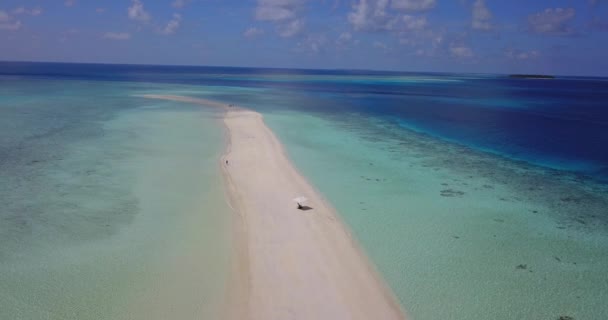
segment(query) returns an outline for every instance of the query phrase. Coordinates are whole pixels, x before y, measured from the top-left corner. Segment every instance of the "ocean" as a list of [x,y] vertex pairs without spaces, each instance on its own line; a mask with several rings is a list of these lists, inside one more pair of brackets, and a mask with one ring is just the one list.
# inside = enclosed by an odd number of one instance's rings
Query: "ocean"
[[282,142],[295,165],[334,206],[399,299],[411,319],[556,319],[563,315],[579,319],[603,319],[608,310],[608,158],[608,78],[560,77],[553,79],[513,79],[503,75],[411,73],[334,70],[307,70],[33,63],[0,62],[0,206],[0,319],[109,319],[162,317],[180,309],[179,318],[216,317],[225,292],[230,246],[230,210],[225,203],[217,161],[223,150],[223,132],[216,111],[177,102],[153,101],[137,97],[143,94],[172,94],[220,100],[258,110]]

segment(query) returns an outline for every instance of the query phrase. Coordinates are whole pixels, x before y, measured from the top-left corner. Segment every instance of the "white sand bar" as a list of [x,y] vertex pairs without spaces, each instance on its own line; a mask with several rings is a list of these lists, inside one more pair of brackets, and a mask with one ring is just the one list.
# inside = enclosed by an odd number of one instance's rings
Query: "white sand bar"
[[[291,164],[282,146],[271,130],[265,124],[260,113],[238,108],[226,108],[225,123],[229,140],[228,150],[222,160],[222,164],[231,204],[237,212],[237,229],[239,242],[235,281],[235,288],[231,295],[231,318],[270,320],[275,319],[405,319],[404,314],[389,288],[384,283],[332,208]],[[299,196],[306,196],[311,210],[298,210],[292,199]],[[205,100],[177,97],[177,101],[207,104]],[[175,97],[161,96],[147,96],[151,98],[171,99]]]
[[[232,192],[236,192],[233,203],[243,220],[245,242],[248,249],[248,313],[251,319],[403,319],[403,314],[389,290],[383,285],[349,233],[333,211],[310,185],[293,167],[276,137],[265,125],[259,113],[243,110],[231,110],[226,113],[225,122],[230,136],[230,148],[224,159],[229,161],[225,168]],[[299,195],[307,195],[311,210],[298,210],[292,199]]]

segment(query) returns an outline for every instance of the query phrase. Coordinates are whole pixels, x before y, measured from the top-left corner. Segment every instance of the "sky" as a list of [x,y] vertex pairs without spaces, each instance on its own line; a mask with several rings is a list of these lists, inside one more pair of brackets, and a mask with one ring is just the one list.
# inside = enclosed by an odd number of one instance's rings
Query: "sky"
[[0,0],[0,61],[21,61],[77,62],[299,68],[491,73],[534,73],[568,75],[608,76],[608,0],[120,0]]

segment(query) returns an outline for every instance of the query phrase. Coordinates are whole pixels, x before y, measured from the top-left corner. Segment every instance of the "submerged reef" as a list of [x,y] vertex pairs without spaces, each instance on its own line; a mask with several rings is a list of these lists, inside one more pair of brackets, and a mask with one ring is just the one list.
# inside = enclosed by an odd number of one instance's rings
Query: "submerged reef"
[[[393,150],[392,155],[397,162],[407,159],[411,170],[431,170],[435,168],[454,173],[461,177],[450,182],[441,183],[440,196],[449,198],[462,197],[467,193],[482,192],[494,193],[497,200],[518,203],[535,203],[534,207],[527,208],[531,214],[541,214],[551,216],[556,223],[556,229],[601,230],[608,233],[608,185],[592,176],[545,167],[491,153],[483,152],[455,143],[445,141],[401,127],[396,123],[380,120],[372,125],[355,125],[357,118],[341,115],[341,119],[335,119],[349,130],[355,130],[365,139],[386,149]],[[475,186],[471,183],[473,179],[482,179],[483,183]],[[502,194],[499,190],[509,189],[509,196]],[[372,138],[380,135],[386,137],[381,141]],[[450,186],[459,185],[458,189]]]

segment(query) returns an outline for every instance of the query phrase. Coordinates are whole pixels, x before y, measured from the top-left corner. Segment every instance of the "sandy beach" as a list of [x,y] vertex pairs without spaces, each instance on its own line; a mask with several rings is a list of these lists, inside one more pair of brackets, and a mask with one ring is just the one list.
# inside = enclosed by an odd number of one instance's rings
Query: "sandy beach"
[[[225,104],[201,99],[184,97],[148,95],[147,98],[163,99],[223,107],[227,109],[224,118],[229,144],[221,163],[226,181],[229,201],[236,212],[237,237],[238,241],[233,286],[230,296],[229,318],[242,319],[405,319],[404,313],[390,290],[384,283],[336,213],[323,198],[292,165],[278,139],[264,123],[263,118],[259,113],[239,108],[227,108]],[[309,210],[299,210],[292,199],[299,196],[307,197]]]

